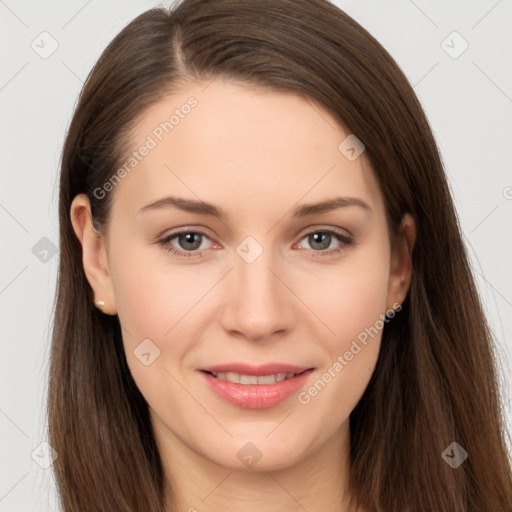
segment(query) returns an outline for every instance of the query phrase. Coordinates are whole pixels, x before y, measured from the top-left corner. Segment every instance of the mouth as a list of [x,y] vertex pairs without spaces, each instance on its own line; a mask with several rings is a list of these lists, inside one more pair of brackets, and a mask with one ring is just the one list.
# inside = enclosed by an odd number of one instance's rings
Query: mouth
[[214,372],[205,370],[201,370],[217,379],[237,384],[250,385],[268,385],[290,379],[307,371],[312,369],[312,368],[293,373],[295,372],[280,372],[264,375],[254,375],[235,372]]
[[306,385],[315,368],[302,367],[280,364],[269,364],[256,367],[240,363],[200,369],[197,373],[202,376],[202,381],[217,395],[231,404],[241,408],[260,409],[273,407],[295,394]]

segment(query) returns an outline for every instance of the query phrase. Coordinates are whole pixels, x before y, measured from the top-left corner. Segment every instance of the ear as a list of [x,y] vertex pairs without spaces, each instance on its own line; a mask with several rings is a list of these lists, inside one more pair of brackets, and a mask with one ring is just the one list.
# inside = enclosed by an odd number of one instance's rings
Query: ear
[[386,304],[388,309],[395,309],[405,300],[410,284],[412,273],[412,253],[416,240],[416,226],[414,220],[410,214],[405,214],[401,223],[395,247],[391,256],[390,272]]
[[94,301],[104,301],[104,305],[96,305],[105,313],[111,315],[116,315],[116,310],[115,299],[108,264],[107,254],[104,236],[95,229],[93,225],[89,197],[85,194],[79,194],[73,199],[70,210],[71,222],[75,233],[82,246],[82,258],[85,275],[94,293]]

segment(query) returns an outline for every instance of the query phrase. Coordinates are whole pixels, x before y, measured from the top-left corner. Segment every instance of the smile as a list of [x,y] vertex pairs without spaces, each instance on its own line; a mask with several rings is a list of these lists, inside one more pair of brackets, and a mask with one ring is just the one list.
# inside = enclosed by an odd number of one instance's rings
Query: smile
[[281,372],[258,375],[234,372],[215,372],[208,370],[202,370],[197,372],[203,381],[214,394],[230,404],[240,408],[253,409],[270,408],[276,406],[298,392],[303,388],[310,376],[314,372],[313,368],[299,370],[299,373],[289,372]]
[[235,372],[207,372],[219,379],[228,382],[247,385],[252,384],[267,385],[286,380],[300,374],[298,373],[278,373],[258,376],[254,375],[243,374]]

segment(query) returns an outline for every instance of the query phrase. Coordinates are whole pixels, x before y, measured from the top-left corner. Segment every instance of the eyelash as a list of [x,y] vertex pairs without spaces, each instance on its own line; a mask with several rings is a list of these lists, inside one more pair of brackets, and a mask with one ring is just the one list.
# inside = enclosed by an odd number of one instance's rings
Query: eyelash
[[[321,256],[319,257],[331,256],[340,253],[348,246],[352,245],[355,241],[350,237],[332,230],[326,230],[318,229],[306,233],[299,239],[301,240],[313,234],[329,234],[334,236],[341,244],[340,246],[334,249],[319,251],[309,250],[313,252],[312,256],[314,257]],[[190,258],[191,257],[199,257],[202,255],[201,251],[183,251],[178,249],[170,244],[170,241],[179,236],[185,234],[198,234],[207,238],[211,238],[206,233],[200,230],[185,230],[173,233],[157,242],[163,249],[180,257]]]

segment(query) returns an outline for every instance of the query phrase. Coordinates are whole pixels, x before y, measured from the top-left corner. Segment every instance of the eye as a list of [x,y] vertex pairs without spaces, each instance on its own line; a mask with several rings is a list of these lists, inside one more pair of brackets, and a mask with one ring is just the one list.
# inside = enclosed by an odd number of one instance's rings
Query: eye
[[[168,251],[180,256],[187,257],[198,256],[202,255],[200,251],[209,248],[204,246],[203,243],[205,238],[210,239],[204,232],[197,230],[186,231],[176,232],[171,234],[158,242],[159,245]],[[178,246],[171,244],[175,239]]]
[[323,256],[332,255],[340,252],[353,243],[353,239],[350,237],[332,230],[315,230],[317,231],[312,231],[303,236],[301,240],[306,240],[312,251],[317,252],[312,256]]
[[[184,230],[182,231],[173,233],[162,239],[157,242],[163,249],[180,257],[190,258],[191,257],[201,257],[202,251],[212,247],[204,245],[205,239],[211,240],[207,234],[200,230]],[[310,247],[305,249],[312,251],[312,256],[327,256],[339,253],[353,243],[353,239],[349,236],[337,232],[332,230],[315,230],[304,235],[299,241],[306,240]],[[299,249],[304,249],[304,247],[299,247]]]

